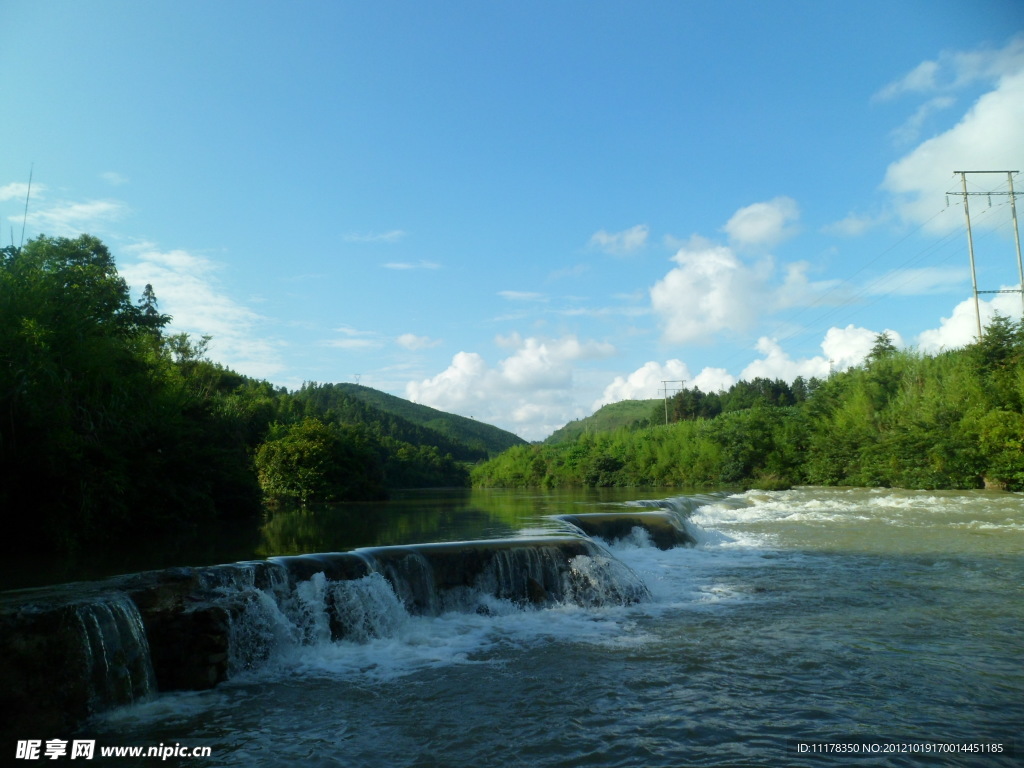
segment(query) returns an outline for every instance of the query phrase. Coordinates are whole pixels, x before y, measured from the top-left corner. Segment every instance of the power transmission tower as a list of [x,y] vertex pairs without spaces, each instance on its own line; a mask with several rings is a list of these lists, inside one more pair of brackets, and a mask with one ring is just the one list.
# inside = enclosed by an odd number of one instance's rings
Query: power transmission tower
[[662,380],[662,390],[664,398],[665,416],[665,424],[668,425],[668,410],[669,384],[679,384],[679,389],[672,392],[673,396],[682,390],[685,380]]
[[[982,334],[979,293],[1020,293],[1022,300],[1022,311],[1024,311],[1024,264],[1022,264],[1021,248],[1016,214],[1013,178],[1020,171],[955,171],[953,175],[959,175],[961,180],[961,191],[951,191],[946,194],[958,195],[963,197],[972,281],[977,327],[977,336],[980,341]],[[979,291],[977,282],[974,251],[970,217],[969,196],[983,195],[988,197],[991,205],[991,195],[1005,195],[1009,196],[1016,249],[1017,262],[1020,281],[1018,289],[993,290]],[[967,174],[1007,174],[1008,191],[989,191],[969,192],[967,188]]]

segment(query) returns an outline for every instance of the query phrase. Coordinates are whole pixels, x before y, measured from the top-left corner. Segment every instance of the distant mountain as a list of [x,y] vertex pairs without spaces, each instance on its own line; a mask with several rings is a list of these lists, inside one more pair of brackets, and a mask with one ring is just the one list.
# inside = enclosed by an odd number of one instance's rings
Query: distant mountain
[[604,406],[590,416],[570,422],[553,433],[544,440],[545,445],[572,441],[588,431],[593,433],[613,431],[619,428],[645,424],[649,422],[657,406],[663,402],[659,399],[651,400],[626,400]]
[[[340,383],[329,385],[317,385],[320,389],[329,388],[335,393],[356,400],[406,423],[434,433],[444,440],[469,449],[474,458],[467,456],[465,460],[493,457],[513,446],[525,444],[525,440],[512,433],[476,420],[445,412],[409,401],[368,387],[355,384]],[[453,456],[460,458],[459,452],[450,449]]]

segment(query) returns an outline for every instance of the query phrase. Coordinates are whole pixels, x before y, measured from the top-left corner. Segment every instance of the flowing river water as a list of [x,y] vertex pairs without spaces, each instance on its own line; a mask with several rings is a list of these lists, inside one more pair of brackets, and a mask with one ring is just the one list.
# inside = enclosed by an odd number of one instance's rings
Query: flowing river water
[[[210,746],[211,757],[140,760],[138,764],[234,766],[672,766],[1010,766],[1024,764],[1024,496],[1004,493],[801,488],[787,491],[574,504],[548,514],[663,508],[676,511],[700,543],[692,548],[657,549],[641,532],[607,546],[611,556],[634,572],[650,593],[640,602],[597,601],[527,608],[497,599],[477,602],[477,609],[414,616],[382,577],[362,579],[358,587],[364,632],[334,643],[315,629],[297,633],[292,620],[267,604],[239,623],[238,632],[273,637],[258,660],[239,658],[230,680],[209,691],[161,694],[87,722],[78,736],[104,744]],[[522,521],[523,535],[554,530],[559,523],[544,515]],[[305,586],[311,604],[329,585],[315,575]]]

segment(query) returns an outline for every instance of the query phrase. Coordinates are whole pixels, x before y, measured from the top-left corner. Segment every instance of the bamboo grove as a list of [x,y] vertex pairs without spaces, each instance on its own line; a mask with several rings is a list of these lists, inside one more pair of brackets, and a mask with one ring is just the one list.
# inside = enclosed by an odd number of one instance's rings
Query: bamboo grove
[[944,489],[995,488],[1024,491],[1024,326],[997,315],[979,341],[967,347],[932,356],[895,348],[883,333],[862,365],[820,380],[740,382],[727,392],[709,395],[693,389],[680,392],[669,404],[674,424],[650,427],[662,420],[661,405],[644,426],[583,435],[571,442],[517,447],[474,469],[473,484],[482,487],[568,487],[635,486],[787,488],[797,484]]

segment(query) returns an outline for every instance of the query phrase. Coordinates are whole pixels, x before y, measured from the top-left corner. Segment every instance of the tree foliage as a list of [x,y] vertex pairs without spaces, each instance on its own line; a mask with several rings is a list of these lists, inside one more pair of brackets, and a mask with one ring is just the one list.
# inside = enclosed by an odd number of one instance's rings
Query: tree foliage
[[[207,359],[208,338],[164,333],[171,317],[161,313],[151,285],[134,304],[107,248],[95,237],[37,238],[21,248],[0,248],[0,508],[16,515],[35,548],[69,550],[128,542],[139,536],[184,534],[205,522],[254,516],[267,496],[302,502],[379,498],[387,488],[466,485],[470,479],[463,461],[480,460],[485,449],[371,404],[368,393],[334,385],[310,384],[293,393],[240,375]],[[585,431],[572,440],[544,445],[517,445],[473,469],[472,481],[479,486],[754,486],[774,488],[800,483],[941,488],[1024,488],[1024,325],[997,315],[977,344],[931,357],[896,349],[887,335],[880,335],[863,365],[820,381],[755,379],[715,394],[685,389],[668,403],[671,424],[663,427],[665,403],[658,401],[651,416],[608,431]]]
[[[85,235],[73,239],[40,237],[19,249],[3,249],[0,277],[0,504],[26,522],[36,544],[72,548],[119,540],[143,531],[184,530],[200,519],[245,514],[258,504],[259,490],[235,422],[197,382],[201,375],[198,361],[189,369],[175,362],[171,342],[161,331],[171,319],[160,312],[151,286],[135,305],[108,249],[98,239]],[[216,373],[215,365],[201,364]]]
[[307,418],[289,426],[278,425],[256,453],[256,466],[261,486],[266,493],[275,498],[294,499],[304,504],[310,502],[333,502],[341,500],[372,500],[386,497],[382,460],[363,428],[328,424],[315,418]]
[[[512,450],[474,470],[473,483],[479,486],[729,486],[779,488],[799,483],[948,489],[990,487],[1024,491],[1024,325],[997,315],[980,341],[964,349],[931,356],[896,349],[887,333],[879,335],[864,364],[821,381],[797,379],[791,386],[780,380],[754,379],[713,395],[686,388],[668,403],[672,424],[583,435],[573,442]],[[656,425],[665,418],[660,403],[649,422]]]
[[[425,432],[415,439],[367,407],[330,410],[315,403],[308,393],[292,393],[240,375],[207,359],[208,339],[163,332],[171,318],[160,312],[155,290],[148,284],[135,304],[105,244],[85,234],[76,238],[39,237],[20,248],[0,248],[0,508],[18,517],[22,531],[37,549],[69,551],[122,544],[140,536],[183,535],[210,521],[251,517],[261,512],[264,488],[298,500],[379,498],[385,486],[468,484],[468,472],[450,456],[450,444],[433,445]],[[305,466],[299,458],[310,445],[324,450],[328,465]],[[287,479],[286,467],[294,466],[298,479]],[[22,546],[22,539],[7,537],[8,546]],[[258,478],[256,455],[265,458]]]

